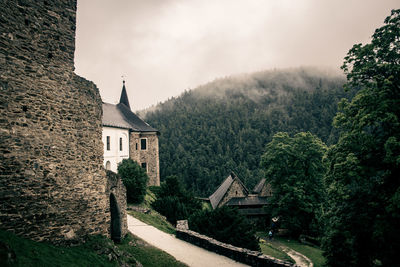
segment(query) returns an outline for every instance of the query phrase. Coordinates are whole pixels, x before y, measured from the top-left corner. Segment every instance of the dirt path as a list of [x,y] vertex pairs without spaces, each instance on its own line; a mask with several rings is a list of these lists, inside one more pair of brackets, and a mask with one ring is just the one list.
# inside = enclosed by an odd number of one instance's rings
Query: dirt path
[[165,233],[152,226],[148,225],[133,217],[128,214],[128,230],[132,233],[150,244],[166,252],[174,257],[178,260],[190,266],[198,267],[219,266],[217,267],[240,266],[248,266],[223,256],[219,255],[178,239],[173,235]]
[[313,267],[313,263],[312,262],[309,258],[302,254],[290,248],[283,245],[280,245],[280,249],[283,251],[296,262],[296,265],[300,267]]

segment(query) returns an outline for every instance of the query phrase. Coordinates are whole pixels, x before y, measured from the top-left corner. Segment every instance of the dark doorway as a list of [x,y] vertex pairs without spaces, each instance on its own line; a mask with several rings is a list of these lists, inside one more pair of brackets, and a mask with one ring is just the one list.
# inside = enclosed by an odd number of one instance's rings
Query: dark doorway
[[117,201],[113,193],[111,193],[110,196],[110,202],[111,222],[111,239],[115,242],[119,243],[121,240],[121,223],[120,212]]

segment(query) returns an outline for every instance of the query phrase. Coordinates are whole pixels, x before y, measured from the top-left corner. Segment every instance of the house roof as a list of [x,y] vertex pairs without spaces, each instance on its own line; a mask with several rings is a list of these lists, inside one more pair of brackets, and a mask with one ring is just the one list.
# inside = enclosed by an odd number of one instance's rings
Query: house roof
[[141,119],[135,114],[131,111],[128,99],[124,81],[120,99],[120,103],[115,105],[113,104],[105,103],[104,102],[102,106],[103,110],[102,125],[106,126],[127,129],[134,131],[143,132],[158,132],[158,130],[152,127]]
[[212,208],[215,209],[219,204],[225,195],[232,184],[235,180],[243,187],[247,194],[249,193],[248,189],[247,189],[239,178],[232,172],[231,173],[222,183],[218,188],[209,198]]
[[256,195],[249,195],[245,197],[234,197],[229,200],[226,204],[226,205],[231,206],[253,206],[264,205],[268,204],[268,198],[266,197],[260,197]]
[[259,194],[261,191],[266,182],[266,179],[264,178],[262,179],[261,179],[259,183],[254,187],[253,192],[255,194]]

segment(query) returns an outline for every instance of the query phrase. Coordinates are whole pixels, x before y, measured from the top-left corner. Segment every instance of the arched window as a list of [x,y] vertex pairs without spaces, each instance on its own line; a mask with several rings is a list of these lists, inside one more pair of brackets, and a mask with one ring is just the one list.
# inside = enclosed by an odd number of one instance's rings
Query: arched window
[[111,170],[111,165],[110,161],[107,161],[105,166],[106,170]]

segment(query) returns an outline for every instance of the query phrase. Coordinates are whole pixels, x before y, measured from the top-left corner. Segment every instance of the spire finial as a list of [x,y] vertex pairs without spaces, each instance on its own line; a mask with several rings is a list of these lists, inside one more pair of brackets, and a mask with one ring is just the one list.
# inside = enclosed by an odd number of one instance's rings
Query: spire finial
[[123,85],[125,85],[125,75],[122,75],[121,77],[123,80]]

